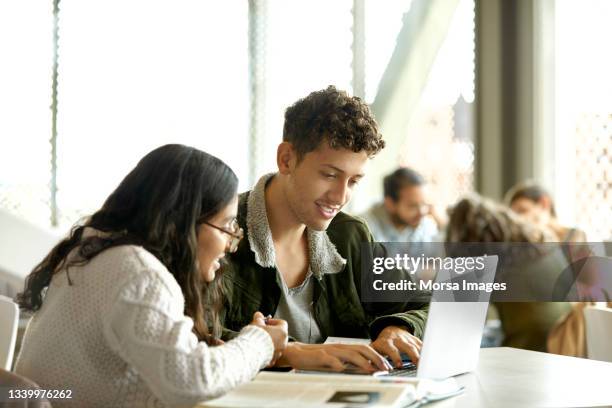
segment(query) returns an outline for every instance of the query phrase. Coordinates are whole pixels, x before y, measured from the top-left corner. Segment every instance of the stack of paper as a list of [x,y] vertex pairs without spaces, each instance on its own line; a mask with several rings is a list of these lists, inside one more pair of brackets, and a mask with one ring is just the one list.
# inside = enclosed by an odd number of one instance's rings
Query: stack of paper
[[[242,385],[224,396],[201,404],[200,407],[214,408],[243,407],[280,407],[284,408],[343,407],[367,407],[398,408],[418,406],[425,403],[458,395],[463,391],[454,378],[438,381],[408,377],[378,377],[363,375],[355,375],[314,372],[298,373],[294,372],[289,373],[269,372],[261,372],[252,382]],[[329,337],[325,343],[368,344],[371,340],[334,337]]]
[[200,407],[292,407],[300,408],[315,407],[327,407],[374,406],[384,408],[390,408],[401,407],[415,400],[417,379],[386,379],[362,376],[323,374],[308,374],[265,372],[261,372],[254,381],[241,386],[220,398],[203,403]]

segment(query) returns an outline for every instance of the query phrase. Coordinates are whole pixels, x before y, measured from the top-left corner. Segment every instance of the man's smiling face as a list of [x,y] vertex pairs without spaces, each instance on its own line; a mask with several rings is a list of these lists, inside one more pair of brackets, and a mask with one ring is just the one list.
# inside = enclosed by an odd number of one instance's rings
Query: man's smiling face
[[315,150],[306,153],[299,161],[294,151],[287,173],[288,181],[285,191],[287,202],[295,217],[309,228],[321,231],[326,229],[334,217],[350,199],[354,188],[365,173],[365,169],[369,158],[365,151],[356,152],[343,148],[334,149],[324,140]]

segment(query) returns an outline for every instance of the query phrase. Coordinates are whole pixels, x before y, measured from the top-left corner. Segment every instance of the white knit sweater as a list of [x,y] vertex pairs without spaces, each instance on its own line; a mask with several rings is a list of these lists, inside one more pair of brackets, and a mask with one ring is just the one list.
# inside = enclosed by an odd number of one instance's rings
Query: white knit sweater
[[176,280],[157,258],[142,248],[134,246],[121,246],[105,250],[82,267],[71,267],[69,272],[73,285],[69,287],[65,270],[54,276],[46,294],[42,307],[34,316],[28,325],[16,367],[17,372],[35,381],[44,389],[72,390],[72,400],[52,400],[53,407],[140,407],[193,406],[199,401],[216,397],[253,378],[259,370],[269,363],[273,354],[273,344],[269,335],[259,327],[247,326],[236,339],[217,347],[209,347],[192,333],[193,320],[184,315],[184,298]]

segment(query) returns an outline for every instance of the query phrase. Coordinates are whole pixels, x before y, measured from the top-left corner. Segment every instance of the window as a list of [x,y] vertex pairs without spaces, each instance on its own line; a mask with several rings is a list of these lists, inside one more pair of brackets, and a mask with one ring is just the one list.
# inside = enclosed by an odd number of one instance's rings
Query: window
[[[65,0],[60,3],[59,22],[59,59],[57,137],[57,201],[60,225],[63,230],[100,207],[103,201],[141,157],[153,148],[166,143],[183,143],[202,149],[223,159],[237,172],[243,189],[247,188],[248,92],[248,4],[244,2],[159,1],[155,2],[141,1],[95,3]],[[50,118],[53,14],[51,7],[13,1],[1,13],[3,36],[2,55],[14,63],[1,66],[2,93],[0,111],[0,132],[2,136],[0,190],[0,206],[41,225],[50,225]]]
[[51,112],[49,108],[51,100],[52,52],[52,2],[26,2],[13,0],[0,2],[0,53],[2,60],[0,67],[0,207],[39,225],[48,225],[50,221],[49,201],[50,197],[49,185],[50,181],[51,133]]
[[555,81],[554,88],[555,152],[555,178],[556,202],[562,221],[577,225],[586,230],[589,240],[612,239],[612,123],[612,54],[605,51],[609,46],[609,40],[612,36],[612,27],[609,23],[612,18],[612,3],[605,0],[594,0],[589,2],[589,7],[585,7],[584,2],[576,0],[567,0],[555,2]]
[[60,66],[58,124],[58,205],[62,221],[68,224],[100,207],[102,202],[143,155],[155,147],[168,143],[188,144],[218,156],[229,164],[244,182],[246,169],[248,117],[247,54],[247,5],[243,2],[203,2],[193,0],[180,2],[116,1],[100,3],[96,6],[86,2],[62,2],[60,21]]
[[[3,36],[0,51],[12,64],[0,66],[0,138],[0,206],[43,226],[50,225],[52,197],[56,203],[60,229],[65,230],[80,218],[93,213],[144,153],[164,143],[185,143],[219,156],[237,172],[241,190],[247,190],[260,174],[275,169],[276,145],[281,141],[285,109],[301,97],[332,84],[353,93],[353,80],[358,80],[368,102],[374,101],[380,80],[394,50],[403,15],[410,10],[412,1],[339,0],[335,1],[268,0],[203,2],[198,0],[107,2],[101,3],[61,0],[58,18],[58,58],[56,172],[51,171],[51,97],[53,50],[53,2],[30,4],[12,0],[0,5],[0,29]],[[425,174],[443,192],[451,192],[444,203],[472,186],[471,104],[473,99],[473,0],[462,0],[408,131],[400,163],[410,165]],[[364,63],[365,78],[353,78],[353,67]],[[352,45],[357,31],[362,35],[364,49]],[[417,152],[431,152],[437,149],[425,162]],[[53,196],[50,187],[53,179],[58,193]],[[446,172],[438,164],[453,163]],[[356,4],[365,14],[354,13]],[[359,59],[352,53],[359,49]]]
[[375,99],[380,81],[394,50],[396,43],[396,39],[402,27],[402,18],[404,14],[410,10],[411,0],[378,1],[374,0],[365,0],[365,98],[366,102],[371,104]]
[[474,137],[473,118],[475,61],[474,4],[474,0],[460,0],[444,41],[438,53],[419,103],[407,128],[404,145],[400,154],[400,165],[410,167],[422,173],[430,183],[431,201],[445,207],[454,204],[458,198],[474,188]]
[[352,93],[351,83],[352,77],[351,63],[352,59],[351,49],[353,16],[351,12],[353,0],[317,0],[305,2],[301,0],[271,0],[265,2],[265,23],[261,29],[264,33],[263,46],[259,49],[260,55],[255,57],[263,60],[265,86],[262,93],[253,96],[262,100],[262,108],[257,117],[262,137],[257,142],[254,173],[258,178],[262,173],[276,170],[276,147],[282,138],[285,109],[298,100],[313,91],[324,89],[330,84]]

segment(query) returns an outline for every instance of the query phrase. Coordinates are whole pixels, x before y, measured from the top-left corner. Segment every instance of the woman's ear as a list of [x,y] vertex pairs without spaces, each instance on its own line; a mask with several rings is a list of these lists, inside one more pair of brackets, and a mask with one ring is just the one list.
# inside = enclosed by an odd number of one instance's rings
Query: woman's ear
[[278,145],[277,151],[277,163],[278,169],[280,174],[287,175],[291,173],[295,166],[297,159],[296,152],[292,144],[288,142],[283,142]]

